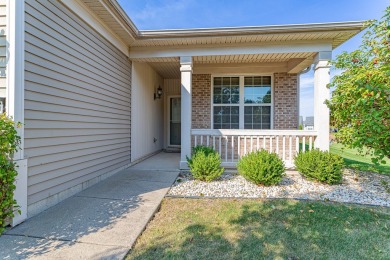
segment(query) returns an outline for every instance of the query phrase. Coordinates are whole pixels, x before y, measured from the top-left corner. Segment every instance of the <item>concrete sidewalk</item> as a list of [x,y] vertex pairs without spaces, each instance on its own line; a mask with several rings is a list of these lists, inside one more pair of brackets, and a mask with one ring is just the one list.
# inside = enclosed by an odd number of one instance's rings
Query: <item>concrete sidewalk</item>
[[178,169],[179,154],[160,153],[101,182],[30,219],[18,226],[6,232],[0,239],[0,259],[122,259],[132,246],[158,208],[163,198],[179,173]]

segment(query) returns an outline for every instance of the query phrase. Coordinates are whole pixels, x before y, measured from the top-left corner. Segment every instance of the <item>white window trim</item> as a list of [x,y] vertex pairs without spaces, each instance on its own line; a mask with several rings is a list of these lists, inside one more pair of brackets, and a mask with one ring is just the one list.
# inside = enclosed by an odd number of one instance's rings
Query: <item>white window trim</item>
[[[244,77],[251,76],[271,76],[271,103],[266,105],[271,105],[271,125],[270,129],[274,129],[274,93],[274,74],[261,74],[263,73],[255,74],[252,73],[248,74],[243,73],[241,74],[212,74],[211,77],[211,113],[211,129],[214,129],[214,102],[213,104],[214,96],[213,90],[214,88],[214,77],[239,77],[240,98],[239,107],[239,130],[244,130],[244,110],[245,106],[244,101]],[[232,104],[230,105],[236,106],[236,104]],[[224,105],[229,105],[228,103]],[[223,105],[225,104],[221,104],[221,106]],[[215,105],[218,106],[218,104]],[[249,106],[249,104],[246,105]],[[262,106],[264,105],[259,105]]]

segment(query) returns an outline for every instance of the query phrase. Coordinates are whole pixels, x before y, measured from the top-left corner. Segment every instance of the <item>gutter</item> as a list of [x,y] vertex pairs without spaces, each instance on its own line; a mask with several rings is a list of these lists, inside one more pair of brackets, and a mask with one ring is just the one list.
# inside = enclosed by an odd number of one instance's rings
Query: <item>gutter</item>
[[209,36],[224,35],[239,35],[262,34],[271,34],[294,33],[310,32],[329,31],[362,31],[365,27],[365,21],[352,21],[350,22],[339,22],[323,23],[301,24],[279,25],[257,26],[231,27],[209,28],[179,29],[155,30],[145,30],[139,31],[138,37],[139,39],[156,38],[183,37]]
[[257,26],[229,27],[183,29],[144,30],[139,30],[134,23],[116,0],[98,0],[107,8],[111,9],[112,15],[116,16],[117,21],[121,23],[124,28],[131,32],[132,37],[137,40],[160,38],[189,37],[214,36],[226,36],[243,35],[266,34],[297,33],[327,31],[357,31],[359,32],[366,28],[365,21],[336,22],[324,23],[299,24],[279,25]]

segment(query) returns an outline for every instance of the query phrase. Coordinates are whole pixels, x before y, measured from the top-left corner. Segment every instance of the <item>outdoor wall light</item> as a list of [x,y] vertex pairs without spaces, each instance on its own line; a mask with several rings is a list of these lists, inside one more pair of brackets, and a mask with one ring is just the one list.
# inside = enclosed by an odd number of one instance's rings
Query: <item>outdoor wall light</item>
[[163,93],[163,91],[161,87],[162,86],[159,86],[156,93],[154,93],[154,100],[159,99],[160,99]]

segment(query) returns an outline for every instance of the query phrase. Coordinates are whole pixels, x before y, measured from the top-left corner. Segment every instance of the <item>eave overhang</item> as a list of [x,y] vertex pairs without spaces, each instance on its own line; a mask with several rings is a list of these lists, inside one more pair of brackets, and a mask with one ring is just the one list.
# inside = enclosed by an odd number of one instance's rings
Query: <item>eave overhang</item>
[[220,38],[226,38],[225,43],[236,42],[234,39],[239,37],[241,42],[245,44],[251,42],[250,36],[255,36],[258,42],[266,41],[271,36],[280,36],[285,35],[285,38],[296,38],[293,40],[305,40],[309,41],[314,39],[317,41],[324,39],[328,42],[332,40],[332,47],[335,48],[361,31],[365,28],[365,21],[321,23],[280,25],[258,26],[232,27],[212,28],[177,29],[157,30],[139,30],[116,0],[62,0],[63,2],[74,1],[79,1],[92,10],[100,20],[106,23],[122,40],[128,44],[130,48],[134,46],[170,46],[180,45],[181,41],[185,45],[198,44],[201,39],[209,44],[208,40],[219,43],[213,39]]

